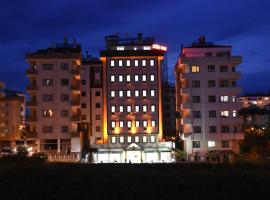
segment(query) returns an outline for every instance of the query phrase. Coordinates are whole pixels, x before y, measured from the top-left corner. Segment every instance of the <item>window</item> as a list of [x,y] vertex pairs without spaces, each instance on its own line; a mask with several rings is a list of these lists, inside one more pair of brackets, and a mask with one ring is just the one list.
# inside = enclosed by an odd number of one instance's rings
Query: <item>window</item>
[[235,72],[237,70],[235,69],[237,68],[233,67],[231,68],[232,72]]
[[113,60],[110,61],[110,66],[113,67],[115,66],[115,61]]
[[130,60],[126,60],[126,66],[129,67],[130,65]]
[[69,101],[69,95],[67,94],[62,94],[61,97],[61,101]]
[[236,102],[236,96],[232,96],[232,102]]
[[226,111],[221,111],[221,117],[229,117],[229,111],[225,110]]
[[115,113],[116,111],[116,107],[115,106],[111,106],[111,113]]
[[142,81],[144,82],[148,81],[146,79],[146,75],[142,75]]
[[146,60],[142,60],[142,66],[145,67],[146,65]]
[[156,109],[156,106],[155,105],[151,105],[151,112],[154,113],[155,113]]
[[209,118],[216,118],[216,111],[212,110],[210,110],[209,113]]
[[119,139],[120,139],[120,143],[124,143],[124,136],[120,136]]
[[156,122],[157,121],[153,120],[151,122],[151,127],[156,127]]
[[196,80],[194,81],[192,81],[192,87],[195,88],[199,88],[200,86],[200,81]]
[[143,105],[143,112],[145,112],[146,114],[147,110],[147,106],[145,105]]
[[132,125],[132,121],[127,121],[127,127],[130,129]]
[[216,126],[209,126],[209,133],[216,133],[217,131]]
[[145,90],[141,91],[143,92],[143,95],[141,96],[146,97],[147,95],[147,91]]
[[156,141],[155,136],[150,136],[150,142],[153,143]]
[[96,126],[96,132],[101,132],[101,127],[100,126]]
[[111,90],[111,95],[110,93],[112,99],[113,98],[115,97],[115,91],[113,90]]
[[52,133],[53,131],[53,126],[43,126],[42,128],[42,132],[45,133]]
[[119,121],[119,127],[122,128],[124,127],[124,121]]
[[69,117],[69,111],[67,110],[61,110],[61,117]]
[[129,97],[131,97],[131,91],[129,90],[126,91],[126,96]]
[[199,73],[200,71],[200,67],[198,66],[192,66],[192,71],[191,69],[192,73]]
[[117,137],[113,136],[111,138],[111,143],[115,144],[116,142],[116,138]]
[[138,143],[139,141],[139,136],[135,136],[135,142]]
[[196,133],[201,133],[201,126],[193,126],[193,132]]
[[216,87],[215,80],[208,80],[208,87]]
[[147,143],[147,136],[143,136],[142,139],[143,143]]
[[67,79],[61,79],[61,85],[64,86],[68,86],[69,84],[69,80]]
[[86,96],[86,92],[84,91],[82,91],[81,94],[82,97],[85,97]]
[[226,80],[222,80],[224,81],[220,81],[220,87],[228,87],[229,86],[229,82]]
[[139,95],[139,90],[135,90],[135,97],[138,97]]
[[101,115],[97,114],[96,116],[95,114],[95,119],[97,120],[101,120]]
[[237,117],[237,111],[235,110],[232,111],[232,116],[235,117]]
[[123,97],[123,94],[124,96],[123,90],[119,90],[119,97]]
[[234,133],[237,133],[238,131],[238,130],[237,126],[232,127],[234,128]]
[[119,51],[123,51],[125,49],[124,46],[118,46],[117,49]]
[[216,96],[211,95],[209,96],[208,97],[208,102],[216,102]]
[[153,97],[155,96],[155,90],[151,90],[150,93],[152,98]]
[[215,72],[215,66],[213,65],[208,65],[208,72]]
[[81,106],[81,108],[86,108],[86,103],[82,103]]
[[139,75],[135,75],[134,77],[134,81],[137,82],[139,81]]
[[192,96],[192,102],[195,103],[200,103],[200,96]]
[[136,120],[135,123],[135,127],[138,127],[136,128],[140,127],[140,121]]
[[81,84],[84,85],[86,85],[86,80],[81,80]]
[[192,147],[195,148],[200,148],[200,141],[192,141]]
[[86,120],[86,115],[81,115],[81,120]]
[[236,81],[232,81],[232,87],[236,87]]
[[119,66],[123,66],[123,60],[119,60],[118,63]]
[[229,102],[229,97],[227,96],[221,96],[220,98],[220,102]]
[[151,47],[149,46],[145,46],[144,45],[143,50],[151,50]]
[[68,64],[69,63],[61,63],[61,70],[63,71],[67,71],[69,67]]
[[119,75],[118,78],[119,82],[123,82],[123,75]]
[[191,112],[193,113],[193,118],[201,118],[201,112],[199,111],[195,111]]
[[129,82],[131,81],[131,76],[129,75],[126,76],[126,81]]
[[143,126],[145,129],[148,125],[148,124],[147,120],[143,120]]
[[137,105],[135,107],[135,112],[140,112],[140,107],[141,106]]
[[228,71],[228,67],[226,66],[220,66],[220,72],[227,72]]
[[155,60],[151,59],[153,60],[150,60],[150,66],[155,66]]
[[120,105],[119,107],[119,111],[120,113],[124,112],[124,106]]
[[127,138],[127,143],[131,143],[132,142],[132,138],[133,137],[129,136]]
[[45,86],[52,86],[53,84],[53,79],[43,79],[42,81],[42,85]]
[[221,126],[221,132],[224,133],[229,133],[230,131],[230,130],[229,126]]
[[222,141],[221,142],[221,147],[224,148],[229,148],[229,141],[225,140],[224,140]]
[[111,121],[111,128],[115,129],[114,128],[116,127],[116,122],[115,121]]
[[53,111],[49,109],[50,110],[43,110],[42,113],[42,117],[52,117],[53,115]]
[[150,81],[153,82],[155,81],[155,75],[151,74],[150,77]]
[[110,78],[111,83],[115,82],[115,76],[113,75],[111,75]]
[[96,91],[95,94],[95,96],[100,96],[101,95],[100,91]]
[[69,131],[69,127],[65,125],[66,126],[61,126],[61,132],[64,133],[68,133]]
[[214,147],[216,146],[216,142],[214,141],[208,141],[208,146],[209,148]]
[[136,60],[135,59],[134,64],[137,68],[139,64],[139,62],[140,61]]
[[97,108],[101,108],[101,104],[100,103],[96,103],[95,107]]
[[127,107],[127,112],[130,113],[131,111],[131,106],[129,104]]
[[48,71],[52,71],[53,69],[53,64],[43,64],[42,66],[42,70]]

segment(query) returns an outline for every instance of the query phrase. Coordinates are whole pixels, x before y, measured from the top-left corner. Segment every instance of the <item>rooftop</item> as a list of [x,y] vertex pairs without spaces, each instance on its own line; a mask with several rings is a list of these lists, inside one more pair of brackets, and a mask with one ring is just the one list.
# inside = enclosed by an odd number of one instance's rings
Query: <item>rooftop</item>
[[193,42],[191,46],[186,46],[183,48],[215,48],[219,47],[217,48],[222,47],[220,48],[225,47],[232,47],[228,45],[219,45],[215,44],[212,42],[207,42],[205,36],[201,36],[198,40],[199,41]]

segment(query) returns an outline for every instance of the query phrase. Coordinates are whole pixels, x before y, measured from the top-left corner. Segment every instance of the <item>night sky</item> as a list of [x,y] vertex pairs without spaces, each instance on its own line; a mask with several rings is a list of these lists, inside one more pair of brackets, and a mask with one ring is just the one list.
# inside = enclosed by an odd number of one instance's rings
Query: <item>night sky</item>
[[205,35],[207,40],[217,43],[233,45],[233,52],[237,55],[243,55],[243,62],[239,69],[244,73],[240,83],[246,92],[266,92],[270,91],[270,5],[269,0],[196,0],[96,0],[0,0],[0,7],[0,56],[1,60],[0,71],[0,80],[6,82],[9,88],[23,90],[28,82],[25,73],[27,66],[25,59],[25,53],[34,51],[39,48],[47,48],[51,41],[62,42],[64,35],[68,36],[71,42],[74,37],[83,47],[83,51],[87,50],[94,56],[98,56],[99,51],[105,47],[104,36],[118,32],[124,36],[126,32],[135,36],[136,32],[141,32],[146,36],[155,36],[158,43],[168,46],[168,54],[170,74],[170,80],[174,82],[173,68],[180,50],[181,44],[187,45],[196,40],[201,35]]

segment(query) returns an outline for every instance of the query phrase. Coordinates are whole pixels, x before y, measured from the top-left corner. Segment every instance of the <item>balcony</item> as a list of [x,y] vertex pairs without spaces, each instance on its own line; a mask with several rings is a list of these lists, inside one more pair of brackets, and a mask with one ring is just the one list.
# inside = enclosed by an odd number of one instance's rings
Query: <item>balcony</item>
[[181,93],[184,94],[189,94],[190,93],[190,89],[188,88],[181,88]]
[[72,100],[70,103],[70,105],[76,107],[80,107],[81,105],[80,104],[80,100]]
[[37,106],[37,101],[27,101],[26,104],[27,107],[32,107]]
[[73,131],[72,133],[71,131],[71,137],[80,137],[80,132]]
[[80,85],[78,84],[76,85],[71,85],[70,88],[71,90],[76,91],[80,91]]
[[75,122],[80,121],[81,121],[81,119],[80,115],[75,115],[71,116],[71,121]]
[[38,71],[37,73],[37,70],[29,69],[27,71],[26,69],[26,74],[29,75],[37,75]]
[[36,91],[38,87],[36,86],[38,85],[28,85],[27,87],[26,85],[26,90],[29,91]]
[[26,117],[26,122],[37,122],[37,117],[35,116],[30,116]]
[[241,76],[241,72],[223,72],[219,73],[220,78],[223,78],[221,79],[225,78],[229,78],[239,80]]
[[70,72],[71,75],[78,76],[80,75],[80,70],[78,69],[71,69]]
[[182,109],[191,109],[191,104],[186,102],[182,103]]
[[183,118],[183,124],[192,124],[192,121],[190,117],[187,117]]
[[28,133],[24,133],[24,136],[27,138],[25,139],[38,138],[38,133],[36,132],[26,132]]

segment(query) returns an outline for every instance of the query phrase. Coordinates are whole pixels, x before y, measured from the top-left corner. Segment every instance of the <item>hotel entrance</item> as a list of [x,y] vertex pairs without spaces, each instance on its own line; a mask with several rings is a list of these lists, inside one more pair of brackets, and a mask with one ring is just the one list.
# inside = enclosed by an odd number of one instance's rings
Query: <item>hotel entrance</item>
[[141,149],[137,144],[133,143],[129,145],[126,151],[126,163],[141,163],[142,161],[142,154]]

